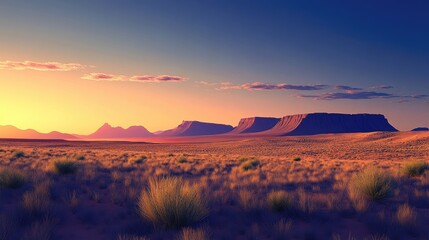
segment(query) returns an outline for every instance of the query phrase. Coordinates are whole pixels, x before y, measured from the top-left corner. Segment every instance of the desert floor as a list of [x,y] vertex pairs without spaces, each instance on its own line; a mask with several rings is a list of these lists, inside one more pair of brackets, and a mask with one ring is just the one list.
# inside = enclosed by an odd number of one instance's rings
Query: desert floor
[[[235,139],[212,142],[182,143],[80,142],[0,139],[0,170],[17,171],[24,176],[23,184],[17,187],[4,186],[0,187],[0,239],[195,239],[199,238],[218,239],[429,239],[429,170],[413,178],[403,173],[406,164],[417,160],[429,162],[429,133],[365,133],[291,137]],[[168,176],[181,177],[186,185],[193,186],[199,190],[208,210],[204,218],[183,228],[169,228],[149,221],[139,214],[137,204],[142,191],[146,191],[149,179],[164,178]],[[392,177],[391,192],[386,198],[379,200],[357,199],[349,192],[352,176],[374,166]],[[284,191],[290,200],[285,211],[276,212],[270,206],[268,197],[272,191]],[[59,159],[67,159],[76,163],[77,170],[69,174],[60,174],[51,168],[52,162]],[[250,167],[242,167],[250,161]],[[189,234],[192,230],[201,234]]]

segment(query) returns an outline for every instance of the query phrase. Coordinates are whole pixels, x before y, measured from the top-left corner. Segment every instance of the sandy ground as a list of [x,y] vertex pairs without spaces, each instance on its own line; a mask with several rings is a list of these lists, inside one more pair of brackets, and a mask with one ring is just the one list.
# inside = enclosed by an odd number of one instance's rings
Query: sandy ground
[[[427,224],[429,220],[429,170],[421,176],[411,178],[403,176],[402,171],[407,162],[418,160],[429,162],[429,133],[371,133],[265,138],[192,138],[185,140],[166,139],[163,143],[54,141],[0,139],[0,167],[18,170],[26,176],[25,184],[18,189],[0,188],[0,239],[37,239],[45,233],[52,239],[116,239],[121,234],[144,236],[150,239],[178,239],[182,229],[166,229],[156,226],[139,216],[136,206],[140,192],[146,189],[148,179],[164,176],[179,176],[190,184],[198,185],[208,202],[209,213],[205,219],[190,226],[195,229],[203,229],[210,239],[352,239],[429,239]],[[348,194],[348,187],[353,174],[371,166],[376,166],[392,176],[395,181],[391,197],[379,202],[365,202],[364,207],[357,207]],[[24,195],[45,184],[49,190],[47,213],[42,218],[31,216],[23,205]],[[281,213],[273,212],[267,205],[267,195],[274,190],[285,190],[292,200],[292,207]],[[84,160],[78,160],[78,170],[75,174],[59,175],[51,172],[47,167],[52,160],[63,158],[76,159],[82,155]],[[398,209],[405,204],[411,207],[413,214],[412,223],[402,224],[398,219]],[[260,164],[248,170],[242,170],[240,159],[244,157],[258,159]],[[141,164],[134,161],[142,156],[148,157]],[[15,157],[16,151],[22,151],[25,156]],[[179,158],[187,159],[180,163]]]

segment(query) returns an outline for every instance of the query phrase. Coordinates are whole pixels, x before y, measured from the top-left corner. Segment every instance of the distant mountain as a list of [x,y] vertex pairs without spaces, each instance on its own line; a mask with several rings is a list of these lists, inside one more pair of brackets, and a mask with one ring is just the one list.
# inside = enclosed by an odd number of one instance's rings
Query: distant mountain
[[261,133],[268,135],[295,136],[304,135],[326,134],[333,133],[347,133],[368,132],[383,131],[392,132],[397,131],[382,114],[348,114],[326,113],[311,113],[309,114],[301,114],[286,116],[281,119],[274,127]]
[[417,127],[419,128],[415,128],[410,131],[429,131],[429,128],[425,127]]
[[126,129],[125,129],[121,127],[113,127],[107,123],[104,124],[104,125],[100,127],[97,131],[85,137],[87,138],[96,139],[121,138],[137,138],[150,137],[154,135],[147,130],[147,129],[142,126],[132,126]]
[[13,126],[8,125],[6,126],[0,126],[0,138],[13,138],[34,139],[77,139],[77,137],[70,134],[61,133],[56,131],[55,131],[48,133],[41,133],[36,131],[32,129],[22,130],[17,128]]
[[280,121],[280,118],[264,117],[251,117],[249,118],[242,118],[239,123],[238,126],[233,129],[230,133],[234,134],[245,133],[252,133],[259,132],[271,129],[272,128]]
[[220,134],[230,132],[233,128],[232,126],[223,124],[210,123],[195,121],[183,121],[179,126],[173,129],[167,130],[159,133],[157,136],[163,136],[161,137],[170,136],[190,136],[211,135]]

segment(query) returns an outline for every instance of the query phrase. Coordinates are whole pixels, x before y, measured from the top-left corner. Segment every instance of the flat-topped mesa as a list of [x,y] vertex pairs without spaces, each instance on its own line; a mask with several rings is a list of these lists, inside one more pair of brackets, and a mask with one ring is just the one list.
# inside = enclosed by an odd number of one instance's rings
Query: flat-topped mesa
[[147,129],[142,126],[132,126],[126,129],[125,129],[121,127],[113,127],[107,123],[106,123],[95,132],[87,136],[87,138],[96,139],[118,138],[137,138],[150,137],[154,135],[147,130]]
[[429,128],[427,127],[418,127],[413,129],[410,131],[416,132],[425,131],[429,131]]
[[335,133],[349,133],[368,132],[383,131],[392,132],[397,131],[382,114],[349,114],[327,113],[311,113],[309,114],[302,114],[286,116],[281,119],[272,129],[263,132],[264,134],[271,135],[291,136],[324,134]]
[[164,131],[157,135],[158,136],[197,136],[210,135],[221,134],[229,132],[233,129],[233,127],[229,125],[222,124],[210,123],[195,121],[183,121],[179,126],[173,129],[168,130]]
[[248,118],[242,118],[237,126],[230,132],[231,134],[252,133],[260,132],[268,130],[274,127],[280,120],[280,118],[266,117],[252,117]]

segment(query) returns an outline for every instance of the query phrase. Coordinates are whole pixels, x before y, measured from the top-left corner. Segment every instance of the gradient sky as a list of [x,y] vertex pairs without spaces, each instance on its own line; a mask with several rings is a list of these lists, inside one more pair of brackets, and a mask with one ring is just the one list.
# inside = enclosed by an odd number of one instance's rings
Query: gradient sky
[[43,132],[57,130],[68,133],[89,134],[106,122],[118,126],[142,125],[152,131],[176,127],[182,120],[196,120],[236,125],[241,117],[260,116],[277,116],[309,112],[372,113],[385,114],[393,125],[402,130],[429,125],[429,1],[421,1],[273,1],[235,0],[203,1],[77,0],[71,1],[45,0],[1,0],[0,8],[0,125],[12,125],[22,128],[31,128]]

